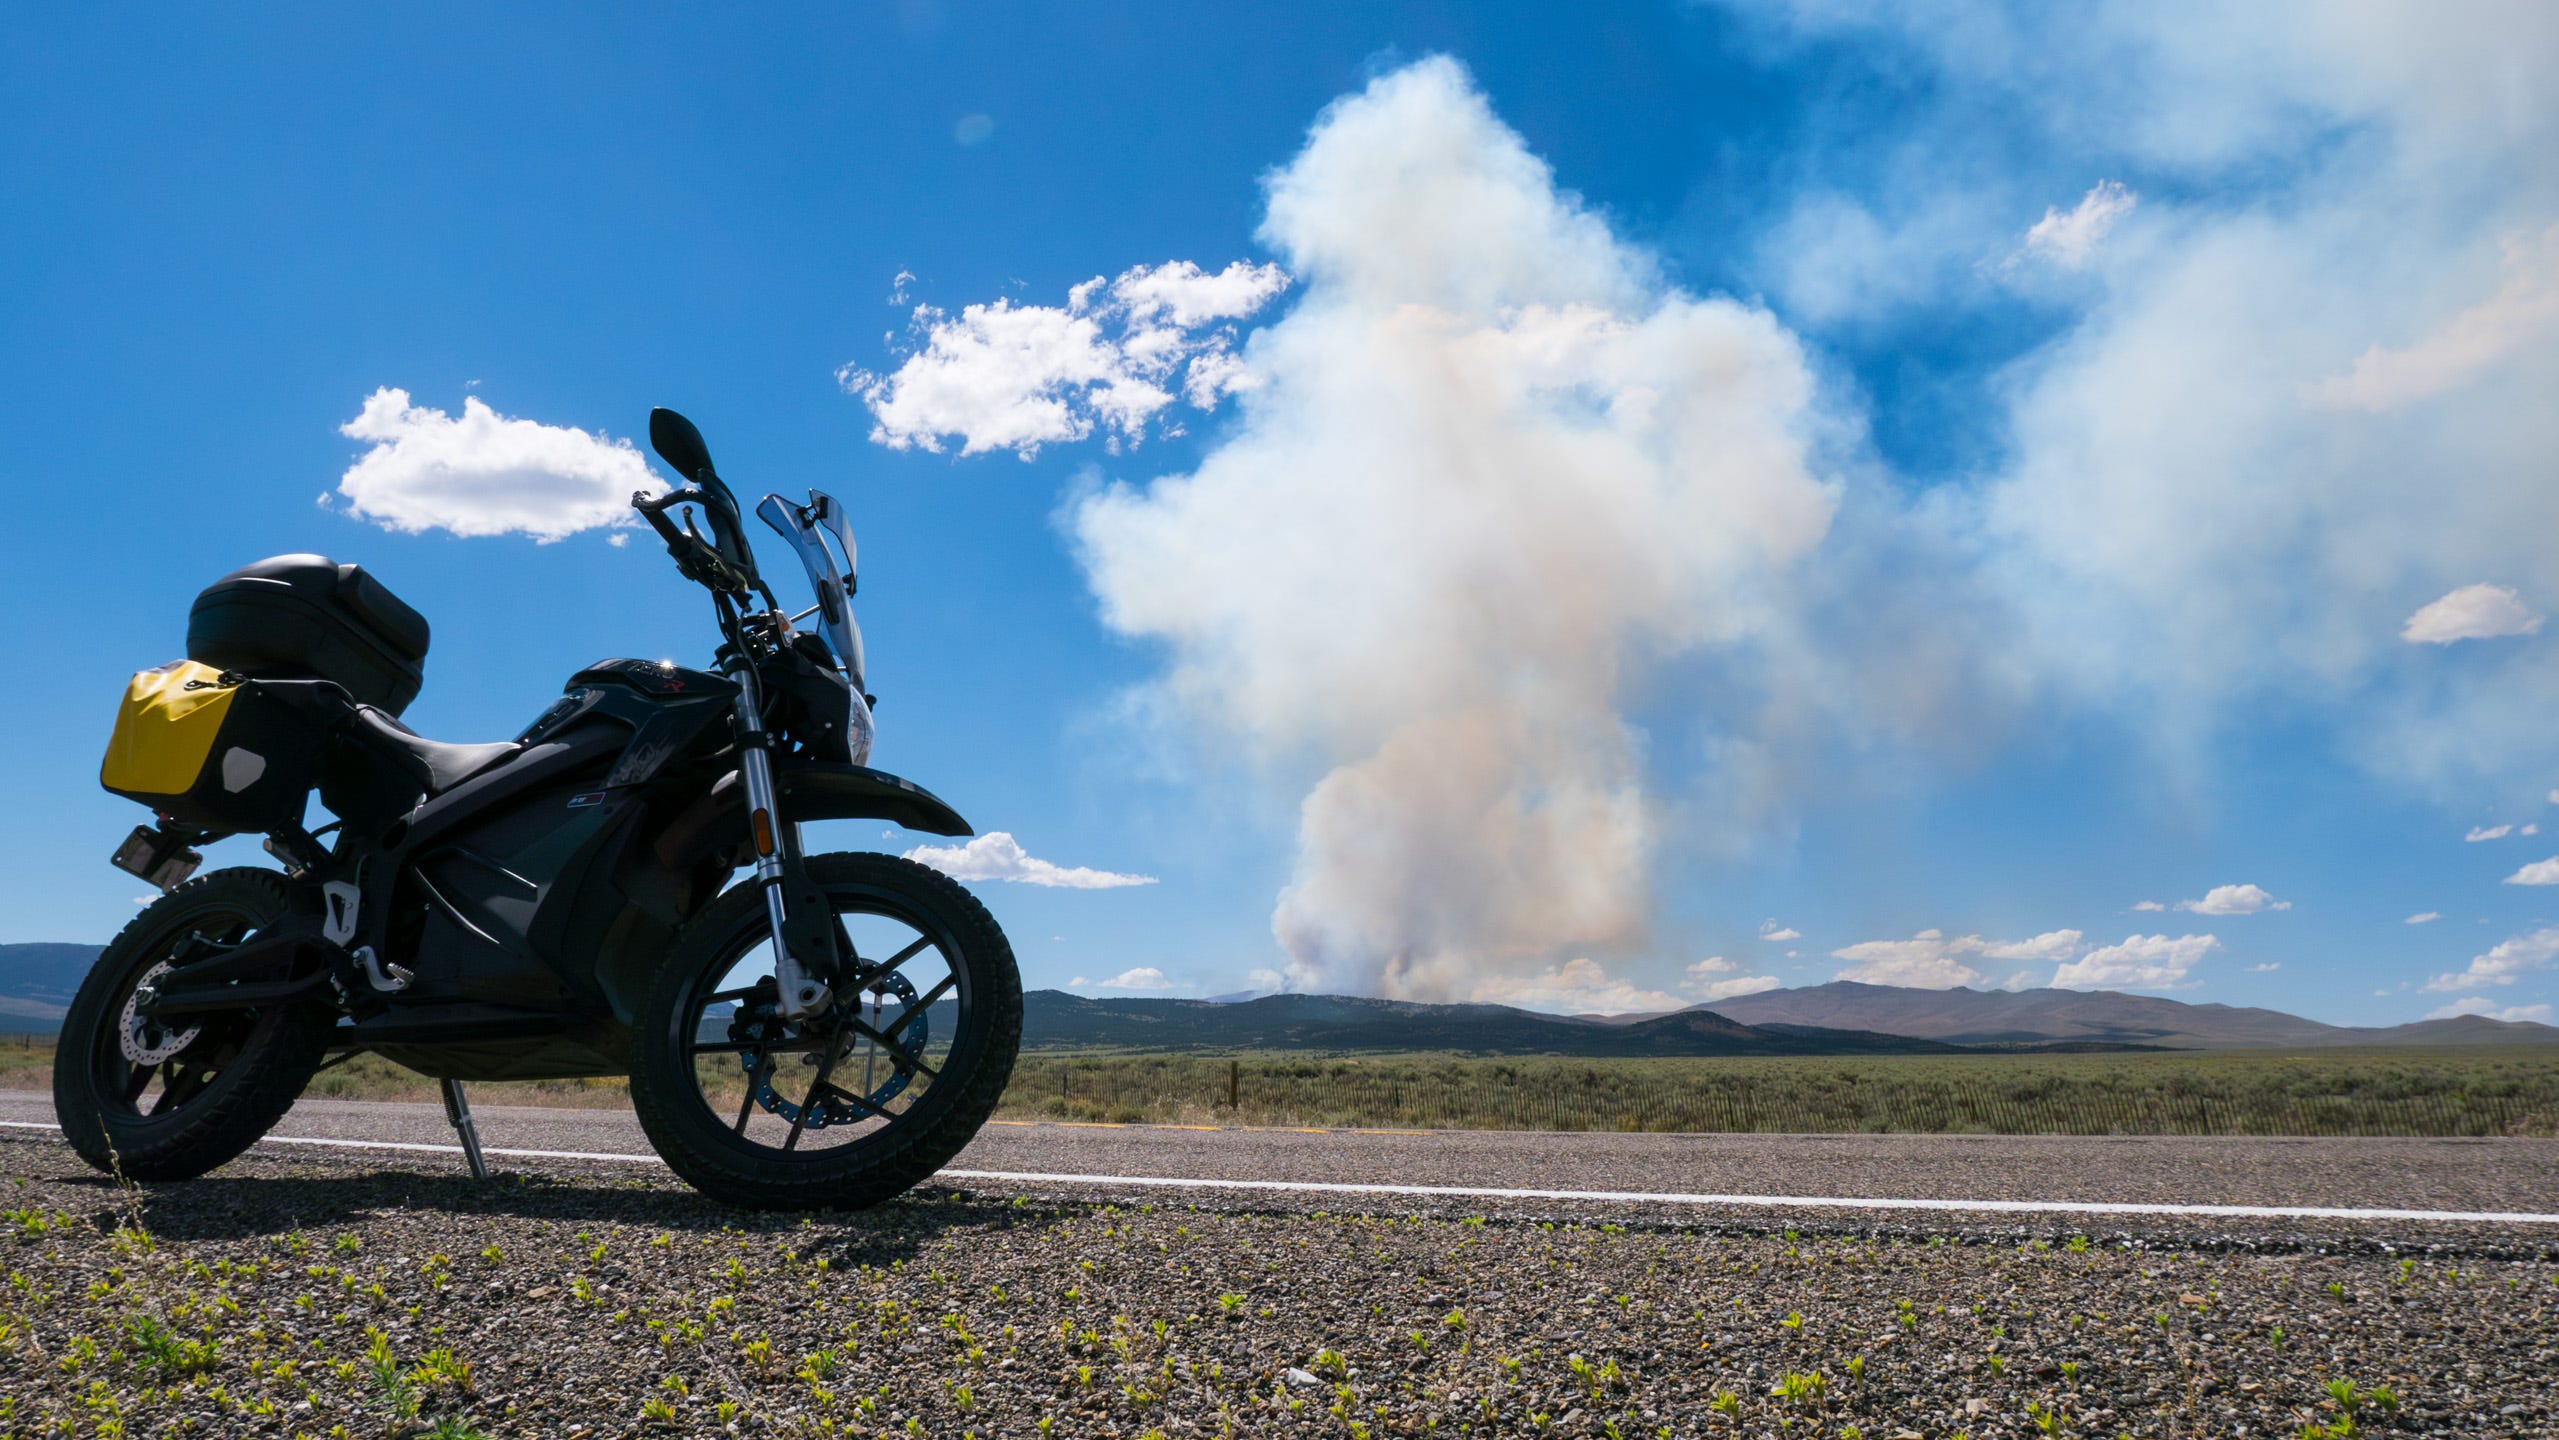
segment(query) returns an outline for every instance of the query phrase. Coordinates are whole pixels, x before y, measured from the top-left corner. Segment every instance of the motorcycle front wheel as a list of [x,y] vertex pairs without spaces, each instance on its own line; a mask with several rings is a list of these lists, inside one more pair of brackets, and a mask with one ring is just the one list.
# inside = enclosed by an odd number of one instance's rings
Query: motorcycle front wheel
[[991,1114],[1011,1073],[1021,1036],[1022,996],[1016,961],[1000,928],[979,902],[950,878],[913,862],[876,853],[809,856],[806,873],[834,911],[843,969],[833,980],[835,1002],[819,1015],[791,1022],[780,1015],[768,919],[759,887],[749,882],[717,898],[680,933],[640,1015],[631,1088],[637,1116],[661,1157],[693,1187],[727,1204],[760,1209],[862,1208],[888,1200],[930,1177],[963,1148]]

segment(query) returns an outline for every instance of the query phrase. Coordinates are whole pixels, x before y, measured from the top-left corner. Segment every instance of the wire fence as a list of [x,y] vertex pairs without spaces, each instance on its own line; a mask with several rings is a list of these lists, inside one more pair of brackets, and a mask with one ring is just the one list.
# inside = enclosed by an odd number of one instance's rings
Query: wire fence
[[2559,1052],[2355,1051],[2303,1055],[2191,1054],[1655,1060],[1459,1059],[1444,1057],[1161,1056],[1033,1053],[1022,1056],[1000,1115],[1094,1121],[1584,1131],[2314,1136],[2551,1136],[2559,1131]]

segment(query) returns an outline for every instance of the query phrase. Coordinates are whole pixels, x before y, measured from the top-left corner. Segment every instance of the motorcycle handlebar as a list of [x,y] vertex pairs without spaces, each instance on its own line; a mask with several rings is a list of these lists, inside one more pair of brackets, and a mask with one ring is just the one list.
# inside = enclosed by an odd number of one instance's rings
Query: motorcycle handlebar
[[[705,487],[681,489],[656,497],[640,491],[632,496],[632,505],[661,537],[683,576],[718,592],[743,594],[760,583],[733,503],[723,485],[717,494]],[[706,541],[688,522],[680,529],[665,515],[667,510],[685,504],[699,504],[709,517],[714,537]]]

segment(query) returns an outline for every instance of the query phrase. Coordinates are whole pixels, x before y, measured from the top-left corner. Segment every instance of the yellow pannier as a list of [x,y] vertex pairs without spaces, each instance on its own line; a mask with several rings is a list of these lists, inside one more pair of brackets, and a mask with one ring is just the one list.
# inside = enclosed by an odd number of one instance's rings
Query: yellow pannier
[[298,825],[316,765],[320,735],[299,711],[265,694],[260,684],[194,661],[179,661],[136,674],[128,685],[101,768],[101,786],[198,830],[228,833],[268,831]]

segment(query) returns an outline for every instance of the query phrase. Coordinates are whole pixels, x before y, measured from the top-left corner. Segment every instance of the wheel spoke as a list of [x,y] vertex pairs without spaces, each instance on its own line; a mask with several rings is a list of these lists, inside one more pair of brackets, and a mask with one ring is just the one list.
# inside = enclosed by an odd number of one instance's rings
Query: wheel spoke
[[849,1020],[849,1024],[854,1031],[870,1039],[903,1067],[933,1078],[938,1076],[938,1071],[908,1050],[898,1044],[894,1037],[858,1020]]
[[193,1067],[183,1066],[173,1060],[162,1073],[163,1090],[148,1114],[156,1118],[181,1106],[196,1092],[195,1077],[198,1072]]
[[832,1071],[842,1053],[850,1032],[840,1029],[828,1046],[815,1078],[792,1124],[782,1148],[786,1151],[795,1149],[811,1112],[817,1104],[822,1091],[827,1088]]
[[123,1104],[130,1107],[138,1100],[151,1081],[157,1067],[145,1065],[136,1065],[131,1067],[121,1098]]
[[932,944],[931,936],[920,935],[917,939],[877,966],[862,972],[858,984],[863,988],[876,988],[875,983],[880,979],[895,972],[907,962]]
[[905,1027],[917,1017],[925,1013],[927,1008],[956,984],[958,977],[956,973],[946,976],[927,992],[906,1006],[897,1019],[887,1028],[886,1035],[893,1038],[901,1034]]

